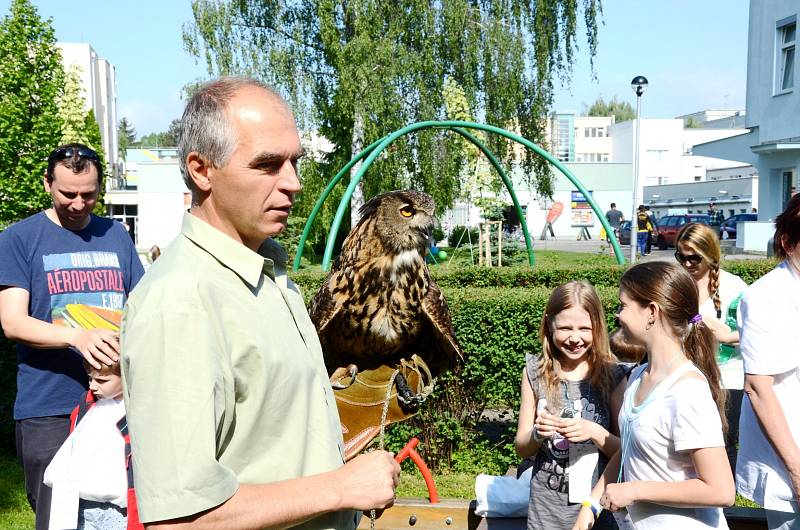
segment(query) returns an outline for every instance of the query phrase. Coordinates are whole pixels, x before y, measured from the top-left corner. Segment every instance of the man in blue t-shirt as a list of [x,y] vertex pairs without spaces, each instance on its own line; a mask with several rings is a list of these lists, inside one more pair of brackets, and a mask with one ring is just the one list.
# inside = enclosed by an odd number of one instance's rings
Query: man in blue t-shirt
[[102,184],[102,167],[98,155],[84,144],[68,144],[53,151],[49,157],[43,185],[54,201],[52,207],[12,225],[0,234],[0,323],[7,338],[16,341],[18,358],[17,393],[14,409],[17,452],[24,469],[28,499],[36,514],[36,529],[48,529],[51,492],[42,482],[44,470],[68,434],[70,413],[87,387],[87,377],[82,365],[83,359],[97,368],[117,361],[119,356],[118,334],[123,307],[129,293],[143,275],[143,268],[130,237],[120,223],[92,215]]

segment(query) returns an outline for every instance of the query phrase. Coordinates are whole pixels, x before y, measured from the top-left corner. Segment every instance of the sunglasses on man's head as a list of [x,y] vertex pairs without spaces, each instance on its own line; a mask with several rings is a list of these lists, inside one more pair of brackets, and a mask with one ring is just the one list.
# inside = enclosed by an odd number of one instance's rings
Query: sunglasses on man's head
[[59,161],[75,157],[76,155],[79,157],[91,160],[100,161],[98,154],[94,151],[85,147],[60,147],[54,153],[55,159]]
[[692,264],[696,265],[703,261],[702,255],[694,254],[683,254],[678,251],[676,251],[674,255],[676,260],[681,264],[687,262],[687,261]]

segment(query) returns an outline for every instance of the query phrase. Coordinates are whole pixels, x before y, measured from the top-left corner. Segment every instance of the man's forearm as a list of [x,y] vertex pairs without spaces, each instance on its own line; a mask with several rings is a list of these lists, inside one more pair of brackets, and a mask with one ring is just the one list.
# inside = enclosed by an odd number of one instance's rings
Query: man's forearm
[[336,484],[326,482],[325,475],[299,478],[277,483],[256,485],[242,484],[233,496],[222,504],[198,515],[170,521],[165,521],[144,525],[149,530],[162,529],[176,530],[180,529],[207,530],[280,529],[295,526],[325,513],[341,509],[341,501]]
[[181,519],[148,524],[146,528],[222,530],[264,529],[280,529],[294,526],[326,513],[347,510],[362,511],[372,509],[383,509],[392,505],[399,478],[400,468],[392,454],[384,451],[376,451],[360,455],[335,471],[268,484],[242,484],[233,496],[222,504],[203,513]]
[[26,315],[19,315],[3,320],[3,332],[8,339],[17,341],[36,348],[48,349],[65,348],[73,345],[76,330],[46,322]]
[[800,469],[800,450],[790,431],[785,415],[772,386],[774,378],[770,376],[754,376],[746,375],[745,390],[749,398],[756,417],[767,439],[790,472],[797,473]]

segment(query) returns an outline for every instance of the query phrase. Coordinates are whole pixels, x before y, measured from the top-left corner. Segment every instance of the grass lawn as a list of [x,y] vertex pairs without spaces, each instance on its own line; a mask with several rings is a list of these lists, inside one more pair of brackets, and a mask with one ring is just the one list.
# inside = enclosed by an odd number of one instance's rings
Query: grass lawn
[[[535,267],[565,268],[580,265],[611,265],[616,264],[615,258],[607,253],[595,253],[548,250],[534,250]],[[473,250],[473,254],[471,258],[469,247],[462,246],[455,250],[449,247],[439,247],[447,253],[447,258],[437,265],[431,265],[431,267],[456,268],[472,266],[474,257],[474,266],[478,263],[477,246]],[[528,266],[527,252],[523,246],[515,251],[512,259],[504,255],[503,262],[504,267],[512,265],[521,266]],[[306,265],[300,270],[305,271],[321,271],[321,264]]]
[[[615,264],[616,260],[608,252],[604,253],[575,252],[551,250],[540,250],[534,249],[535,267],[557,267],[562,268],[577,265],[607,265]],[[469,247],[462,246],[455,250],[448,247],[441,247],[447,254],[447,258],[441,262],[440,266],[456,266],[460,267],[472,265],[477,265],[479,259],[476,246],[471,257]],[[503,265],[528,265],[527,251],[523,245],[515,250],[512,257],[503,255]]]
[[[446,498],[475,499],[474,484],[476,475],[469,473],[448,473],[433,476],[440,497]],[[408,472],[404,470],[401,476],[401,482],[397,491],[398,497],[417,497],[428,498],[428,492],[421,474],[415,467],[412,471]],[[735,506],[759,508],[760,506],[737,494]]]
[[4,451],[0,451],[0,528],[7,530],[27,530],[33,528],[35,523],[33,513],[28,504],[24,488],[24,482],[22,470],[14,454]]

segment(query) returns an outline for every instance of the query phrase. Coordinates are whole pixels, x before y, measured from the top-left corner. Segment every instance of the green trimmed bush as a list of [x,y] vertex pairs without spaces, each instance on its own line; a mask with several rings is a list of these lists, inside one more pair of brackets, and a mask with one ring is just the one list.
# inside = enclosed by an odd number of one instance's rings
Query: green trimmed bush
[[[442,288],[450,306],[455,331],[464,352],[465,363],[454,372],[440,377],[433,394],[416,417],[403,424],[388,428],[387,446],[398,451],[410,437],[416,435],[422,440],[426,462],[435,470],[450,469],[463,471],[468,462],[481,461],[484,469],[500,473],[517,460],[512,446],[515,423],[507,424],[501,440],[493,442],[487,439],[479,427],[479,420],[487,407],[511,409],[515,420],[519,404],[519,389],[526,352],[541,353],[541,346],[538,331],[551,288]],[[617,288],[602,287],[597,289],[602,301],[610,329],[616,328],[615,313],[618,303]]]
[[[511,444],[513,433],[499,442],[488,441],[478,428],[481,415],[488,406],[518,409],[519,387],[525,352],[539,352],[538,329],[545,304],[553,287],[574,279],[585,279],[596,286],[604,305],[610,330],[616,327],[614,313],[618,304],[618,283],[625,268],[615,265],[592,266],[579,264],[570,267],[446,268],[432,268],[432,274],[443,290],[450,306],[455,330],[465,354],[465,364],[454,374],[448,374],[440,378],[436,390],[417,417],[410,421],[388,429],[387,444],[396,451],[413,435],[422,435],[426,461],[436,469],[465,469],[472,462],[484,462],[486,469],[504,471],[506,463],[515,460]],[[16,389],[16,355],[14,345],[0,334],[0,447],[13,448],[13,405]],[[774,267],[775,260],[744,260],[723,262],[723,268],[751,283]],[[307,300],[312,297],[327,274],[317,271],[293,273],[292,278],[302,289]]]
[[[530,267],[526,265],[509,267],[431,267],[431,275],[440,287],[512,287],[544,287],[553,288],[569,281],[580,279],[588,281],[596,287],[609,287],[618,288],[620,279],[627,267],[615,264],[599,265],[588,260],[586,263],[577,263],[566,266]],[[746,283],[750,284],[774,268],[778,261],[768,259],[736,260],[723,261],[722,265],[723,269],[742,278]],[[293,280],[309,297],[318,290],[328,273],[316,271],[301,271],[290,274]]]
[[453,227],[448,237],[448,243],[450,247],[455,248],[460,244],[465,245],[470,241],[477,246],[478,238],[478,232],[476,228],[469,229],[469,235],[467,235],[467,227],[460,225]]

